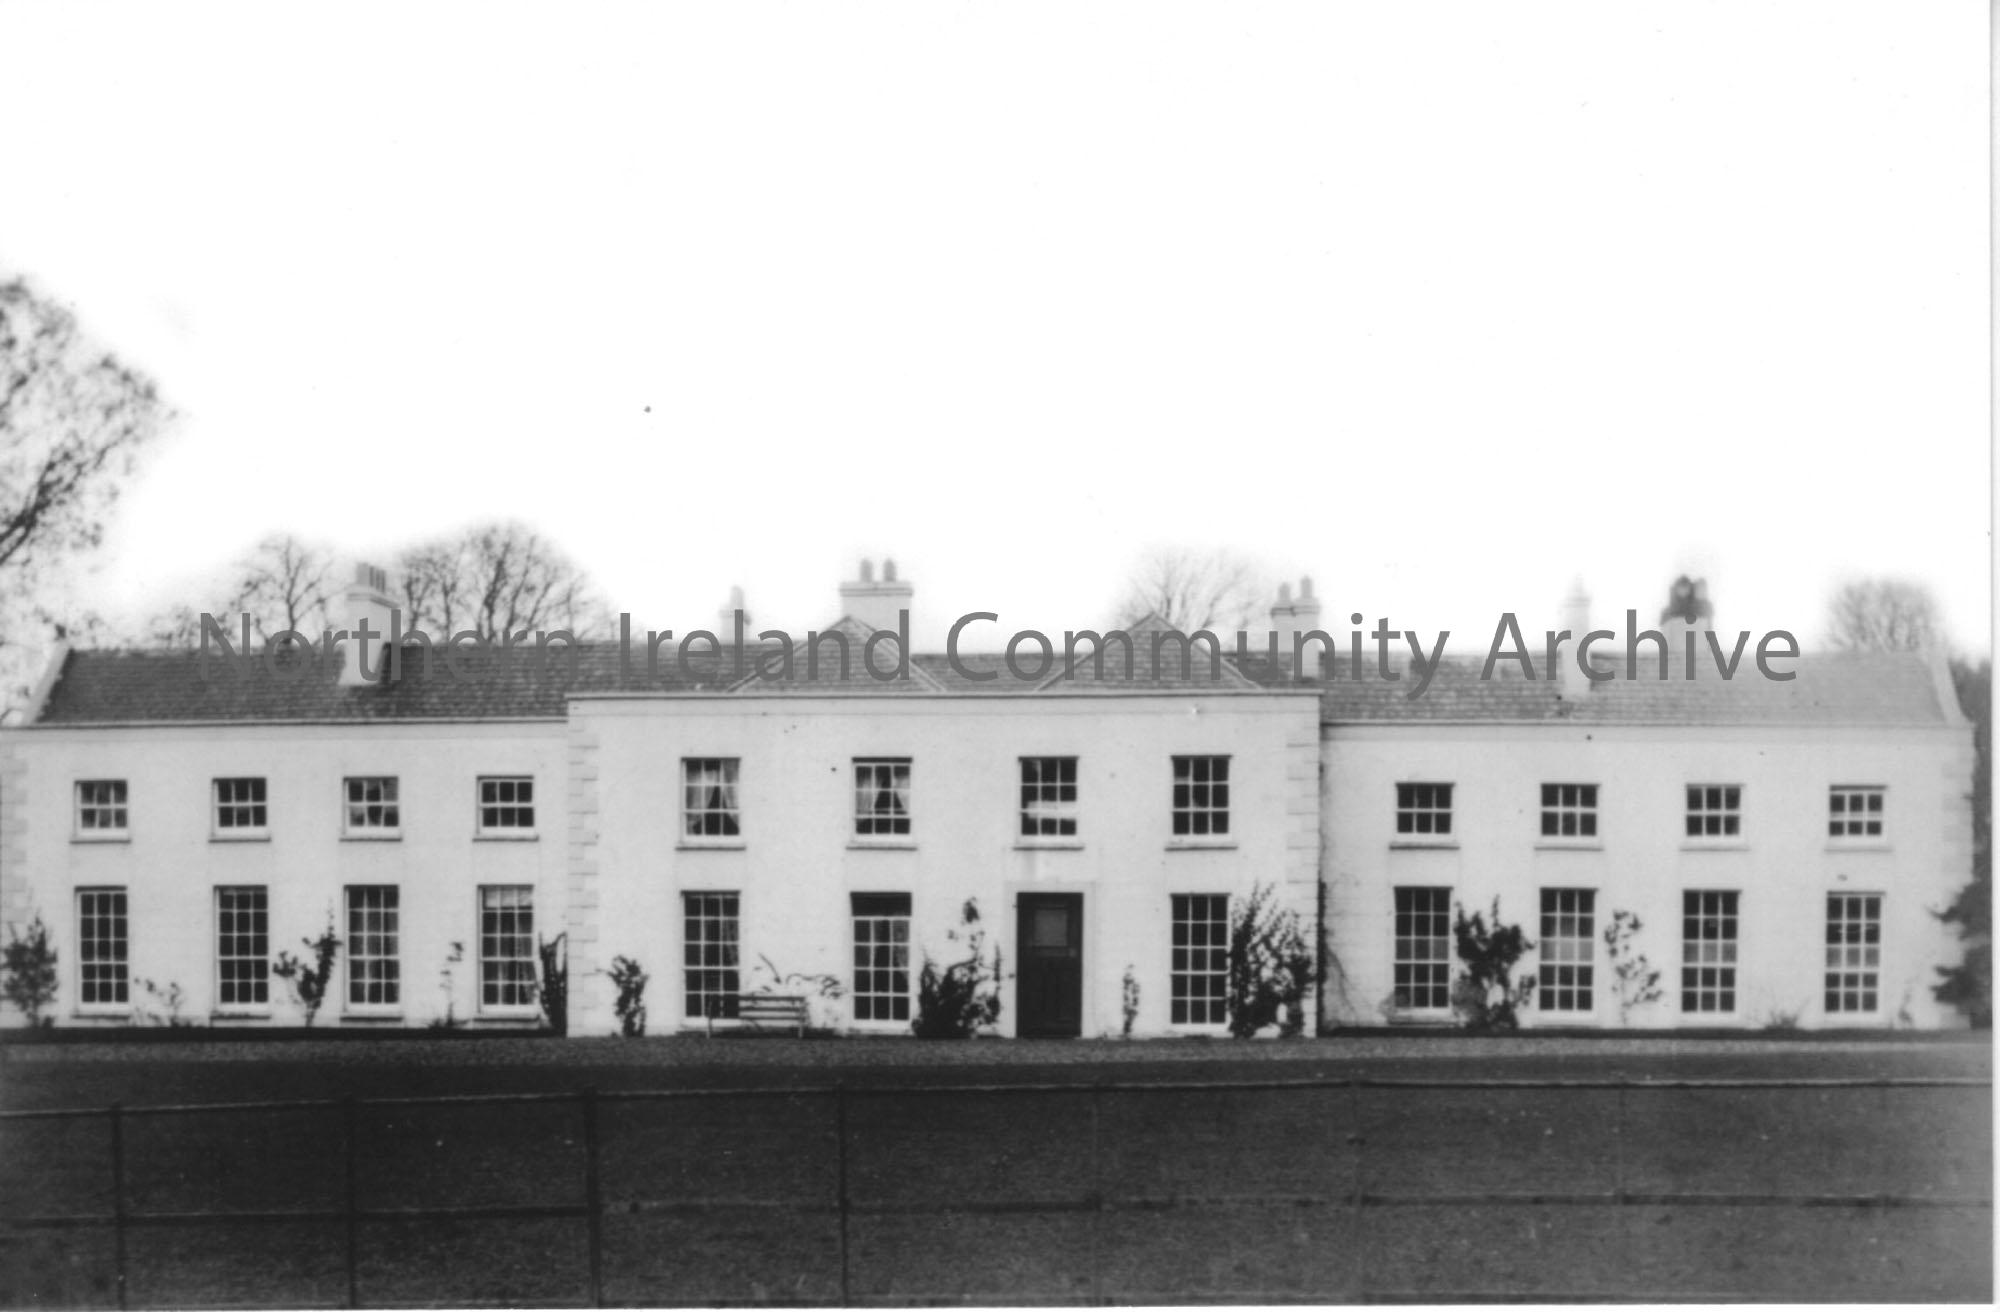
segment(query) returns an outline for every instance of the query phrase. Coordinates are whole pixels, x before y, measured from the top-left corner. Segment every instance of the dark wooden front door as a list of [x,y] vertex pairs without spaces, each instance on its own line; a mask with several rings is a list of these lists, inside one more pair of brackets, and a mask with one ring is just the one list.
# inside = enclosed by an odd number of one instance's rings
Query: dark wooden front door
[[1082,1027],[1082,988],[1083,898],[1081,894],[1023,893],[1018,900],[1017,1002],[1019,1009],[1018,1033],[1025,1037],[1078,1037]]

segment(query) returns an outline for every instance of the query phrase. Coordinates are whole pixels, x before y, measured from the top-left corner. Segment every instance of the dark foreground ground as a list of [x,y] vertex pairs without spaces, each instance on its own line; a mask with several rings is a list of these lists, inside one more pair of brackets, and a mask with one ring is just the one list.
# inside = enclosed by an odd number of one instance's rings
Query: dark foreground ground
[[[0,1048],[0,1107],[8,1111],[602,1091],[591,1113],[580,1098],[126,1113],[106,1116],[0,1118],[0,1305],[109,1304],[118,1300],[116,1212],[142,1219],[124,1232],[130,1306],[546,1303],[611,1303],[1544,1300],[1990,1301],[1993,1243],[1991,1046],[1974,1040],[1411,1039],[1366,1037],[1257,1045],[663,1039],[24,1045]],[[213,1212],[290,1214],[279,1219],[214,1221]],[[69,1218],[61,1229],[12,1223],[29,1216]],[[1974,1081],[1930,1086],[1828,1081]]]

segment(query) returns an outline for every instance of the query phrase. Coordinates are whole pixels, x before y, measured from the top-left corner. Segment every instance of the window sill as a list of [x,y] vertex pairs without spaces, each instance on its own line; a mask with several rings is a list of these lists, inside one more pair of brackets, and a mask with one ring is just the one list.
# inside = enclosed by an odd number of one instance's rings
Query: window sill
[[705,841],[684,839],[676,843],[676,851],[739,851],[747,848],[747,842],[739,839]]
[[228,1009],[216,1010],[210,1014],[210,1021],[220,1023],[250,1021],[268,1021],[273,1013],[267,1008],[254,1010],[236,1009]]
[[1825,851],[1839,853],[1862,852],[1889,852],[1893,850],[1893,844],[1880,840],[1830,840],[1826,845]]
[[849,841],[847,845],[848,850],[913,851],[917,849],[917,843],[912,839],[899,839],[891,840],[858,838]]
[[1534,843],[1535,850],[1548,851],[1602,851],[1606,845],[1599,839],[1572,839],[1568,840],[1543,838]]
[[356,1010],[343,1010],[338,1019],[343,1023],[378,1024],[401,1024],[405,1015],[399,1010]]
[[341,842],[369,843],[374,842],[399,842],[403,839],[400,831],[391,831],[376,833],[359,832],[355,833],[342,833]]
[[491,1009],[480,1012],[469,1018],[468,1023],[475,1025],[517,1025],[523,1022],[535,1022],[540,1020],[541,1013],[538,1007],[525,1007],[518,1009]]
[[210,841],[216,843],[250,843],[270,841],[270,834],[268,830],[225,833],[216,832],[211,834]]
[[73,1020],[114,1020],[127,1021],[133,1018],[134,1013],[129,1006],[97,1008],[80,1005],[70,1013]]
[[1082,850],[1085,846],[1082,841],[1070,839],[1024,839],[1016,840],[1014,847],[1016,851],[1061,851]]
[[539,841],[539,833],[532,831],[515,832],[497,831],[477,831],[474,836],[474,842],[532,842]]
[[1238,850],[1238,841],[1231,839],[1209,840],[1193,839],[1173,839],[1166,844],[1166,851],[1221,851]]
[[1747,851],[1750,845],[1746,841],[1734,839],[1727,840],[1684,840],[1680,845],[1681,851],[1709,851],[1716,852]]
[[1461,846],[1456,839],[1445,838],[1432,840],[1419,838],[1397,838],[1390,841],[1389,846],[1391,850],[1456,850]]
[[129,833],[123,831],[107,832],[77,833],[72,835],[71,842],[75,844],[89,845],[94,844],[129,844],[131,840]]

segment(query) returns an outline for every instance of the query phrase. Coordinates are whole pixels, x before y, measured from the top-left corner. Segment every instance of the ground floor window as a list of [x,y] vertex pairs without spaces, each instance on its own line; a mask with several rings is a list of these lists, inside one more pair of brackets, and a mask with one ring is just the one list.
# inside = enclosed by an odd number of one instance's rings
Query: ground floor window
[[1218,1025],[1226,1023],[1227,960],[1229,935],[1227,895],[1219,894],[1172,895],[1172,947],[1170,987],[1170,1021],[1176,1025]]
[[1594,1008],[1594,951],[1595,945],[1594,890],[1572,889],[1543,889],[1541,893],[1540,958],[1538,984],[1538,1008],[1545,1012],[1591,1012]]
[[268,895],[264,886],[220,887],[216,890],[217,935],[217,1003],[222,1008],[260,1008],[268,1006],[269,948]]
[[1881,895],[1840,893],[1827,895],[1825,1009],[1829,1013],[1872,1013],[1878,1010],[1881,924]]
[[536,978],[532,888],[528,886],[482,886],[481,894],[480,955],[481,1007],[486,1008],[516,1008],[533,1006],[536,999]]
[[691,1018],[732,1018],[736,1015],[740,984],[739,957],[739,895],[732,892],[684,893],[684,1016]]
[[1446,887],[1399,887],[1394,890],[1395,908],[1393,981],[1397,1008],[1407,1010],[1445,1010],[1450,1006],[1451,944],[1450,888]]
[[400,1005],[400,922],[399,889],[395,886],[354,886],[347,889],[348,935],[348,1006],[357,1008],[392,1007]]
[[1732,891],[1686,890],[1683,896],[1683,960],[1680,1009],[1685,1013],[1730,1013],[1736,1010],[1739,893]]
[[80,1005],[87,1007],[121,1007],[129,1005],[130,984],[127,893],[124,888],[96,888],[77,891],[79,986]]
[[909,1021],[910,1017],[910,943],[911,897],[907,894],[856,894],[851,897],[854,965],[852,991],[855,1021]]

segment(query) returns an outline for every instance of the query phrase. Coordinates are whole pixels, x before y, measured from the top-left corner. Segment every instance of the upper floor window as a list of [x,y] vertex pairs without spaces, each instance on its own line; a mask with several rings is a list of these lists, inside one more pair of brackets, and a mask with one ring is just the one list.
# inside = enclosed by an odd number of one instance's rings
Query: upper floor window
[[1174,756],[1173,761],[1172,830],[1174,837],[1221,837],[1229,834],[1229,776],[1230,758],[1226,756]]
[[855,760],[855,834],[859,837],[884,838],[906,837],[911,834],[910,796],[911,762],[905,759],[859,759]]
[[688,838],[737,838],[741,832],[738,788],[739,758],[683,758],[683,835]]
[[480,834],[531,834],[535,830],[534,781],[532,777],[482,777],[478,781],[479,819],[478,826]]
[[397,777],[349,777],[344,780],[345,806],[345,832],[350,835],[391,836],[400,830],[399,786]]
[[1685,835],[1692,839],[1736,838],[1741,834],[1741,787],[1737,785],[1689,785],[1686,789]]
[[1595,838],[1598,833],[1598,784],[1546,783],[1541,786],[1541,806],[1540,835],[1545,838],[1580,839]]
[[1880,839],[1884,833],[1883,824],[1886,789],[1878,785],[1833,785],[1829,794],[1829,836],[1834,839]]
[[1452,834],[1452,815],[1453,785],[1449,783],[1398,783],[1396,787],[1396,831],[1399,837],[1444,837]]
[[266,779],[259,777],[220,778],[213,781],[214,810],[214,827],[217,834],[224,836],[243,836],[266,833],[268,826]]
[[1020,759],[1021,775],[1020,834],[1025,837],[1074,837],[1077,832],[1077,757],[1024,757]]
[[82,836],[124,835],[128,830],[127,782],[121,779],[80,781],[76,783],[75,802],[76,807],[75,822],[76,832]]

